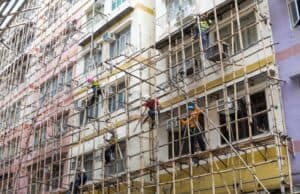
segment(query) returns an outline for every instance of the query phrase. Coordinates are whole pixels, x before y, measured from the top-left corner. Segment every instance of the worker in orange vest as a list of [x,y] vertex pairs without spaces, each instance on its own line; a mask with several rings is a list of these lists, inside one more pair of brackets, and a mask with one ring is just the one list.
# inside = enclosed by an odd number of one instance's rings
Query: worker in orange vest
[[196,144],[197,142],[200,148],[203,152],[206,148],[203,135],[201,132],[199,124],[199,117],[201,112],[199,107],[193,102],[190,102],[188,105],[188,118],[184,118],[180,120],[181,124],[182,127],[186,129],[189,128],[190,132],[190,133],[191,153],[194,154],[196,149]]

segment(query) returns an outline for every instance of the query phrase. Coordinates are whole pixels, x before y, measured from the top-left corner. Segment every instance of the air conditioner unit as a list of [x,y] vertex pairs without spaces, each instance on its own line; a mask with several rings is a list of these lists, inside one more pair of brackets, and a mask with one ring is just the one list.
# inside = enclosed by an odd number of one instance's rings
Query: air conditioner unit
[[75,101],[75,110],[80,110],[84,109],[86,104],[85,101],[86,100],[79,100]]
[[221,44],[221,53],[219,52],[219,48],[218,43],[215,44],[211,46],[207,49],[206,56],[208,60],[216,62],[221,60],[221,55],[223,59],[226,59],[229,55],[229,45],[227,43],[223,42]]
[[[192,15],[188,15],[182,18],[182,24],[184,25],[190,23],[188,22],[192,22],[193,19],[194,21],[194,16]],[[180,26],[181,24],[181,18],[179,15],[176,19],[176,23],[175,24],[176,26]]]
[[179,123],[177,119],[171,119],[167,120],[167,129],[170,130],[174,130],[179,128]]
[[95,8],[98,9],[104,8],[105,0],[95,0]]
[[223,98],[218,100],[217,103],[217,110],[218,112],[222,112],[225,111],[225,106],[226,102],[227,104],[229,112],[229,113],[233,113],[235,111],[234,106],[234,99],[230,97],[228,97],[227,100],[227,102],[226,101],[225,103]]
[[105,32],[103,35],[102,40],[103,38],[103,42],[106,42],[110,43],[114,41],[115,39],[115,35],[114,34],[109,32]]

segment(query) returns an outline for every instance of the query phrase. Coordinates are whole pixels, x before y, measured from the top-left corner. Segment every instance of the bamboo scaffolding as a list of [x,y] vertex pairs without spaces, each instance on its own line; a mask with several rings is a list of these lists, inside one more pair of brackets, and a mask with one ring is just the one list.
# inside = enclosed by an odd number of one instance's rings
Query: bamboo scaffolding
[[[81,193],[88,191],[94,192],[100,188],[102,193],[112,191],[118,193],[146,193],[148,188],[158,193],[162,192],[165,185],[171,185],[170,193],[177,194],[179,183],[189,183],[189,193],[199,193],[207,190],[218,194],[218,189],[224,188],[227,193],[239,193],[239,186],[250,184],[259,184],[265,192],[269,192],[264,183],[265,179],[260,179],[256,173],[257,167],[272,163],[277,163],[280,175],[272,179],[280,178],[281,193],[284,193],[286,177],[291,176],[286,174],[283,169],[286,164],[282,158],[284,154],[282,149],[286,149],[277,126],[272,130],[273,134],[269,134],[264,138],[256,138],[252,133],[252,120],[255,116],[265,114],[272,114],[275,124],[277,120],[274,105],[275,87],[269,84],[271,104],[266,111],[252,113],[250,94],[249,79],[246,67],[246,58],[256,53],[244,53],[243,36],[240,21],[240,14],[246,10],[239,10],[238,0],[234,0],[228,21],[232,24],[230,37],[233,45],[233,37],[238,35],[242,58],[238,61],[227,61],[221,54],[222,40],[220,34],[220,26],[227,21],[218,22],[218,7],[214,1],[214,7],[211,11],[214,18],[220,61],[212,66],[213,72],[205,73],[209,69],[199,70],[199,75],[193,74],[194,80],[188,81],[186,60],[200,57],[202,64],[206,59],[201,37],[195,40],[185,33],[183,18],[180,18],[179,34],[181,38],[175,40],[176,49],[173,44],[174,39],[168,22],[168,51],[163,54],[148,55],[144,60],[137,59],[153,49],[158,49],[155,45],[132,54],[119,56],[124,58],[120,63],[114,64],[112,59],[105,61],[106,66],[119,71],[125,75],[125,109],[117,115],[110,114],[108,110],[104,110],[107,115],[94,119],[88,119],[88,108],[87,101],[89,97],[88,90],[84,91],[81,96],[71,94],[69,101],[61,105],[59,101],[64,94],[54,96],[40,107],[31,106],[32,110],[22,117],[21,123],[29,123],[27,117],[37,118],[38,122],[33,122],[28,134],[24,132],[25,128],[16,126],[16,131],[22,139],[26,139],[24,153],[21,148],[17,153],[21,161],[18,165],[9,159],[4,164],[3,173],[7,173],[7,180],[15,178],[13,193],[17,193],[24,188],[17,184],[21,179],[29,177],[29,192],[40,192],[38,186],[32,191],[33,185],[42,185],[42,193],[46,193],[46,187],[52,190],[57,182],[58,188],[66,188],[68,184],[66,180],[74,182],[77,168],[84,167],[86,148],[86,142],[92,139],[92,153],[99,151],[105,152],[106,146],[97,147],[95,137],[100,137],[116,130],[117,126],[109,128],[106,126],[121,115],[125,115],[124,124],[126,131],[125,140],[126,148],[125,154],[120,160],[126,159],[124,172],[119,172],[119,163],[115,162],[116,173],[110,177],[105,173],[108,167],[104,163],[106,158],[102,157],[102,166],[92,168],[92,172],[102,172],[100,179],[92,178],[91,185],[81,185]],[[204,91],[201,95],[204,99],[205,104],[202,110],[205,122],[204,131],[192,135],[188,126],[185,136],[181,135],[182,130],[179,126],[178,140],[174,137],[175,129],[173,125],[171,129],[171,140],[166,143],[160,143],[159,131],[164,127],[157,112],[155,115],[155,129],[146,129],[147,125],[141,122],[141,115],[132,120],[133,114],[143,115],[143,108],[135,103],[142,104],[143,90],[146,84],[150,94],[155,100],[176,93],[184,96],[183,104],[186,111],[189,101],[194,101],[198,97],[189,95],[189,84],[201,80],[204,84]],[[216,110],[217,106],[210,105],[209,100],[212,91],[208,87],[209,77],[217,75],[217,73],[221,73],[222,84],[220,89],[224,103],[226,120],[225,124],[217,124],[209,118],[210,112]],[[229,117],[228,93],[229,87],[233,87],[233,98],[234,106],[237,107],[240,98],[238,86],[240,79],[244,85],[242,97],[246,99],[247,109],[247,117],[239,119],[237,109],[234,110],[234,122]],[[21,82],[21,76],[16,76],[17,81],[9,75],[30,70],[30,60],[21,56],[21,63],[25,61],[25,70],[14,62],[12,67],[7,70],[7,85],[12,86]],[[36,153],[32,154],[31,147],[28,142],[37,129],[35,125],[43,125],[46,129],[46,138],[43,146],[38,144]],[[263,162],[257,162],[254,155],[257,150],[263,155],[259,150],[271,148],[274,142],[276,146],[276,154],[279,160],[267,160]],[[191,154],[191,137],[201,134],[207,139],[207,150]],[[61,40],[62,50],[50,60],[55,66],[48,70],[53,77],[60,68],[63,53],[72,46]],[[83,126],[76,126],[74,120],[80,113],[73,110],[73,101],[86,99],[83,113]],[[100,80],[104,74],[94,59],[94,45],[96,41],[92,32],[90,43],[89,52],[92,59],[95,72],[95,79]],[[53,125],[60,117],[62,126],[65,118],[74,121],[69,126],[68,132],[64,134],[60,132],[56,137]],[[234,70],[242,64],[243,77],[239,78],[233,70],[233,84],[226,81],[226,68],[229,64]],[[195,156],[208,163],[208,172],[196,174],[193,162]],[[179,74],[180,58],[184,74],[183,78],[176,83],[171,79],[173,64],[172,54],[175,53],[176,73]],[[244,141],[240,139],[238,131],[240,121],[246,121],[248,125],[249,135],[248,139]],[[7,43],[12,49],[19,42],[24,42],[30,35],[29,30],[23,27],[16,41]],[[219,149],[211,146],[213,141],[212,137],[213,133],[218,133],[227,144]],[[182,113],[177,103],[170,103],[171,119],[180,118]],[[210,177],[212,188],[198,188],[194,180]],[[168,76],[170,90],[167,90],[157,83],[156,77],[163,74]],[[167,161],[161,161],[160,151],[171,146],[171,158]],[[131,103],[129,98],[131,90],[137,86],[139,87],[138,98]],[[129,145],[138,137],[138,153],[132,153],[128,150]],[[85,125],[94,125],[95,136],[88,139],[83,136],[90,130]],[[249,171],[253,178],[250,182],[244,182],[240,174],[244,171]],[[233,175],[234,188],[231,189],[224,175],[230,171]],[[75,174],[64,170],[75,156]],[[236,133],[236,140],[231,139],[231,135],[227,138],[219,129],[224,126],[229,133]],[[160,70],[157,66],[162,59],[169,59],[166,70]],[[139,167],[136,171],[131,169],[131,160],[136,158],[139,162]],[[162,181],[160,176],[166,173],[171,175],[171,181]],[[264,56],[267,56],[267,49],[272,46],[267,44],[262,40]],[[84,84],[72,85],[71,90],[76,91],[86,86]],[[118,65],[127,62],[133,63],[129,69],[124,69]],[[180,156],[175,156],[175,142],[180,145]],[[187,44],[191,44],[192,55],[188,56],[185,49]],[[180,170],[187,171],[187,176],[182,178],[177,177]],[[181,153],[186,141],[188,145],[189,154]],[[250,164],[241,156],[246,153],[251,156]],[[1,181],[1,190],[9,190],[9,184],[4,185],[4,181]],[[233,20],[237,21],[238,32],[233,31]],[[106,108],[109,96],[106,92],[103,102]],[[92,21],[96,17],[95,4],[92,9]],[[54,174],[54,165],[58,165],[58,179]],[[134,130],[135,134],[132,134],[131,125],[133,121],[137,123]],[[17,56],[12,50],[8,50],[10,58]],[[201,16],[196,15],[195,23],[200,24]],[[195,54],[196,50],[195,43],[199,44],[200,53]],[[39,92],[39,88],[35,91],[25,91],[28,95]],[[115,150],[123,155],[118,142]],[[216,179],[222,178],[222,185],[217,185]],[[38,140],[42,138],[42,127],[40,127]],[[110,83],[109,77],[104,77],[104,83]],[[23,168],[30,171],[26,174],[20,173]],[[253,25],[262,26],[262,19]],[[69,140],[78,134],[78,141]],[[50,168],[50,178],[46,173],[46,168]],[[8,100],[7,107],[12,106],[13,102]],[[8,144],[6,149],[11,150],[13,145]],[[10,139],[4,135],[4,143]],[[149,164],[145,161],[147,157],[151,158]],[[42,170],[42,180],[34,181],[40,179],[40,170]],[[258,192],[259,188],[255,185],[254,192]],[[57,26],[62,26],[65,21],[61,21]],[[11,120],[16,120],[16,111]],[[80,51],[73,56],[80,55],[84,52]],[[222,170],[221,166],[232,166]],[[69,156],[65,156],[66,150],[69,150]],[[234,157],[239,158],[237,166]],[[28,154],[36,155],[27,159]],[[193,60],[193,70],[197,68]],[[73,153],[73,148],[77,148],[77,153]],[[98,100],[94,106],[100,106]],[[145,142],[149,142],[149,147],[145,146]],[[41,40],[47,40],[52,38],[46,37]],[[256,2],[257,11],[259,11],[258,3]],[[46,163],[49,158],[52,164]],[[5,109],[6,113],[9,114],[9,109]],[[172,112],[177,107],[177,113]],[[100,121],[105,121],[103,127]],[[204,162],[199,165],[204,168]],[[67,66],[63,67],[67,73]],[[14,166],[18,170],[11,170]],[[139,180],[137,187],[135,180]],[[70,192],[74,192],[74,185]],[[91,30],[94,32],[94,23]],[[51,36],[55,37],[53,30]],[[36,79],[41,80],[42,75]],[[25,107],[31,105],[25,103]],[[231,127],[235,124],[235,130]],[[264,141],[264,145],[258,143]],[[188,167],[182,170],[182,166]],[[9,30],[13,31],[19,27]],[[41,30],[40,34],[46,32]],[[267,71],[269,76],[269,65]],[[47,3],[46,7],[51,7]],[[147,75],[144,79],[145,71]]]

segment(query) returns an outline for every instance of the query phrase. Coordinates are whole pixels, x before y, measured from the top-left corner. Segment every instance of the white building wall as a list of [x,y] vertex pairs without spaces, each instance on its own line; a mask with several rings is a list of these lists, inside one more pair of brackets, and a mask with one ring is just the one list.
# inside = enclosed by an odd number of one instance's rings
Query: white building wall
[[[131,49],[127,54],[129,55],[134,52],[143,48],[149,47],[154,41],[154,17],[148,12],[144,10],[146,8],[152,10],[155,2],[133,1],[127,1],[112,13],[111,10],[111,1],[106,1],[104,10],[104,14],[111,18],[127,6],[131,6],[135,8],[133,12],[115,23],[106,30],[108,32],[117,33],[130,25],[131,31]],[[140,99],[142,95],[149,93],[149,85],[144,83],[141,85],[135,85],[141,81],[129,75],[129,82],[128,92],[129,96],[129,117],[134,117],[141,116],[141,113],[139,109],[141,103]],[[105,136],[101,135],[90,140],[82,143],[78,152],[79,145],[73,147],[71,152],[69,154],[71,158],[79,154],[90,152],[94,148],[100,148],[109,145],[103,141],[103,137],[109,138],[109,134],[107,132]],[[110,114],[107,109],[102,106],[100,116],[102,121],[109,118],[110,123],[101,122],[99,131],[102,135],[104,128],[112,126],[113,124],[127,119],[126,111],[126,107],[118,110]],[[147,129],[147,123],[141,125],[140,120],[136,120],[114,129],[117,132],[118,140],[125,140],[129,132],[129,137],[140,132],[141,127]],[[141,152],[141,148],[142,146],[144,151],[149,149],[149,140],[148,135],[146,132],[141,139],[139,136],[129,139],[127,150],[129,155],[134,155]],[[86,85],[86,76],[96,76],[97,73],[94,71],[83,74],[84,63],[83,55],[89,51],[89,43],[81,49],[80,59],[77,64],[75,77],[79,77],[79,84]],[[103,32],[94,36],[94,42],[101,43],[102,45],[102,55],[103,61],[109,60],[110,58],[109,48],[110,44],[102,41]],[[123,71],[112,76],[106,77],[101,81],[100,86],[106,88],[111,83],[121,78],[124,78],[126,74]],[[148,70],[140,70],[140,65],[138,65],[125,70],[138,77],[145,78],[150,75],[149,74]],[[128,170],[135,170],[139,169],[141,164],[140,155],[136,155],[129,160]],[[97,169],[94,174],[94,179],[97,179],[101,178],[103,171],[101,161],[94,162],[94,169]],[[83,138],[95,134],[96,130],[90,123],[83,128],[87,128],[81,134],[81,138]],[[144,166],[149,165],[149,153],[144,153]],[[116,62],[114,63],[124,61],[120,65],[122,66],[126,60],[124,57],[120,57],[112,62]],[[103,74],[111,74],[107,68]],[[75,100],[83,97],[85,95],[79,95]],[[104,23],[109,21],[103,20]],[[102,76],[98,75],[97,79]],[[116,70],[112,67],[112,71]]]

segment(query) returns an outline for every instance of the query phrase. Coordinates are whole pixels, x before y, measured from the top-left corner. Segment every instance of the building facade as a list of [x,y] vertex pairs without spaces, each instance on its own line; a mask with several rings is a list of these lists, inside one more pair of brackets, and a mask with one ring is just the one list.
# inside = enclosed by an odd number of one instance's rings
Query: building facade
[[286,1],[274,2],[270,1],[269,4],[270,4],[272,28],[274,38],[276,54],[276,60],[279,67],[279,75],[280,75],[282,91],[282,98],[284,106],[285,121],[288,134],[292,139],[292,144],[291,148],[293,152],[291,159],[293,179],[295,188],[299,187],[299,183],[300,179],[299,174],[299,143],[298,124],[297,119],[300,115],[298,108],[299,104],[298,99],[300,94],[298,89],[299,83],[300,71],[298,61],[300,56],[299,44],[300,42],[299,37],[300,33],[299,18],[300,8],[299,10],[300,2],[298,1]]
[[[283,112],[287,115],[281,104],[281,90],[276,60],[280,61],[274,51],[273,31],[277,39],[276,28],[269,25],[273,7],[268,0],[217,0],[204,2],[193,0],[95,0],[68,0],[46,1],[31,0],[25,2],[17,16],[12,21],[2,34],[5,46],[1,47],[1,101],[0,188],[2,193],[135,193],[283,193],[291,191],[290,185],[291,175],[288,144]],[[200,111],[196,114],[189,108],[191,103]],[[152,100],[153,108],[146,107],[148,100]],[[155,115],[153,121],[149,114]],[[283,8],[276,5],[277,10]]]

